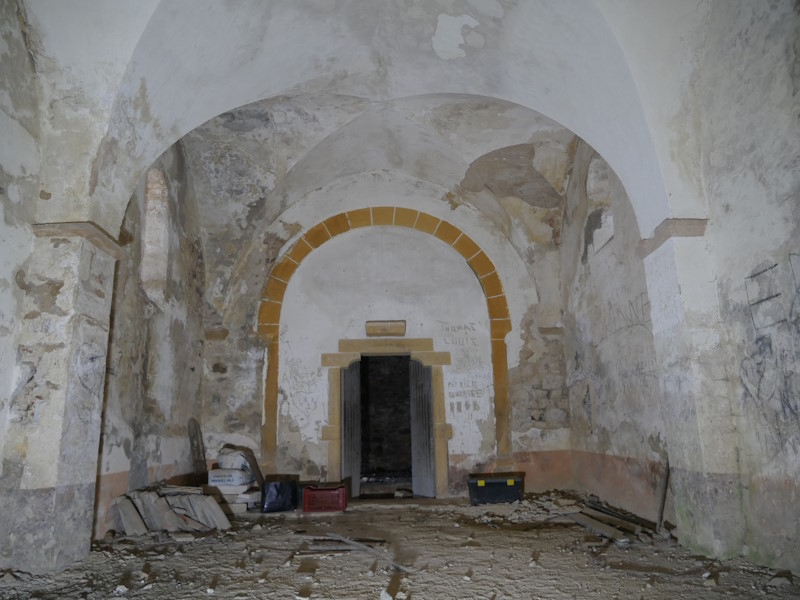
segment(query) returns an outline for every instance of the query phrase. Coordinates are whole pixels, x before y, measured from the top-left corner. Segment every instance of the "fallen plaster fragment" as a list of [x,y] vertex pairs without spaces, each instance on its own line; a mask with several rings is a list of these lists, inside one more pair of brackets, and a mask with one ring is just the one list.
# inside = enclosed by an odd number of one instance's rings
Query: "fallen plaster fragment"
[[788,586],[792,584],[792,576],[791,572],[787,571],[782,571],[775,574],[767,583],[767,587],[781,587]]
[[344,543],[353,546],[353,547],[380,558],[388,561],[393,569],[407,573],[412,573],[412,570],[396,563],[390,559],[388,559],[386,555],[364,544],[362,544],[344,536],[339,535],[335,533],[328,533],[327,537]]

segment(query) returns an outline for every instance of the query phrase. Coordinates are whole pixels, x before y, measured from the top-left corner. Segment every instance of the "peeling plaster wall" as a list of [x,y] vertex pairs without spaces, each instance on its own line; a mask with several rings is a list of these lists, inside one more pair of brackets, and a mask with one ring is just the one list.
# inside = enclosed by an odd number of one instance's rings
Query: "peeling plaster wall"
[[[165,2],[158,5],[129,61],[102,146],[107,150],[100,162],[98,183],[94,193],[96,222],[113,231],[121,219],[121,206],[106,201],[116,187],[129,188],[135,178],[118,159],[124,153],[136,162],[131,172],[138,174],[166,146],[214,116],[253,100],[308,90],[383,100],[449,91],[500,98],[541,111],[579,134],[605,155],[626,181],[646,232],[651,230],[667,213],[666,199],[636,88],[616,37],[594,2],[574,0],[555,4],[539,0],[486,6],[464,2],[361,3],[341,1],[328,6],[309,1],[269,7],[253,1],[239,3],[235,12],[210,1],[190,12]],[[199,92],[197,82],[214,81]]]
[[643,263],[637,252],[639,239],[635,216],[622,184],[603,160],[582,143],[578,151],[569,188],[561,257],[564,277],[562,289],[566,302],[564,336],[568,406],[570,416],[573,478],[576,486],[651,519],[657,516],[667,456],[661,411],[661,393],[659,373],[652,333],[651,310]]
[[145,216],[145,184],[141,181],[129,205],[120,238],[125,253],[118,264],[115,282],[105,399],[98,498],[95,520],[95,536],[101,536],[114,522],[108,503],[118,494],[164,479],[181,478],[192,471],[186,422],[192,417],[200,420],[201,408],[204,291],[203,256],[199,240],[198,220],[190,187],[187,182],[180,149],[174,146],[153,166],[166,174],[168,200],[166,245],[148,250],[164,256],[162,279],[157,295],[150,290],[159,283],[149,279],[145,288],[139,276],[143,249],[142,229]]
[[740,486],[732,489],[734,500],[724,515],[744,524],[744,549],[754,561],[800,569],[800,483],[800,235],[800,5],[786,1],[769,3],[728,2],[712,7],[704,51],[692,76],[680,118],[675,121],[685,127],[697,125],[698,161],[692,165],[710,206],[707,242],[713,257],[713,272],[719,304],[718,314],[698,314],[693,318],[718,336],[714,358],[708,364],[718,383],[710,392],[740,439],[738,451],[713,470],[731,473]]
[[[407,320],[407,338],[434,338],[434,350],[451,352],[452,365],[443,368],[446,418],[453,427],[453,438],[449,441],[450,467],[459,475],[490,461],[495,442],[488,313],[481,285],[461,255],[429,235],[401,228],[374,228],[350,231],[335,238],[307,257],[291,280],[285,295],[280,331],[278,459],[282,471],[299,473],[303,478],[325,478],[327,466],[327,444],[320,441],[321,427],[328,423],[328,376],[320,361],[322,352],[338,352],[338,339],[365,337],[364,328],[366,320],[396,319]],[[452,488],[465,482],[451,481]]]
[[[288,212],[294,204],[314,201],[327,204],[332,201],[318,192],[337,181],[365,180],[367,172],[376,182],[397,172],[419,181],[408,186],[432,185],[443,190],[435,194],[454,208],[465,202],[477,208],[510,238],[516,250],[533,271],[532,243],[547,243],[558,230],[558,212],[552,205],[540,206],[530,198],[550,199],[563,193],[574,135],[558,124],[527,108],[494,99],[445,94],[383,102],[330,94],[305,94],[256,102],[218,116],[185,136],[181,141],[200,205],[199,212],[204,235],[209,302],[220,314],[237,308],[243,282],[258,276],[268,269],[282,241],[264,235],[279,218],[287,224],[280,233],[283,241],[297,232]],[[483,161],[485,168],[473,169],[469,164],[502,147],[524,144],[525,153],[502,152]],[[500,163],[508,154],[521,163],[505,174]],[[522,176],[531,175],[535,183],[525,183]],[[491,172],[501,171],[492,181]]]
[[[143,0],[134,4],[99,4],[86,0],[67,3],[18,0],[25,8],[26,41],[39,78],[42,103],[41,144],[42,167],[40,177],[43,194],[33,199],[38,222],[98,221],[90,218],[90,199],[97,183],[99,165],[111,149],[101,145],[118,94],[132,53],[159,0]],[[119,156],[119,167],[133,174],[131,183],[121,195],[117,189],[113,195],[121,217],[139,172],[129,169],[129,161]],[[146,108],[136,102],[140,117],[146,120]],[[112,228],[100,227],[116,235],[120,222]],[[158,155],[169,145],[165,143]]]
[[[282,248],[299,232],[340,211],[374,205],[378,197],[397,205],[426,211],[459,225],[492,256],[503,280],[511,282],[509,301],[512,317],[517,323],[537,300],[536,287],[530,283],[546,251],[557,243],[559,224],[558,190],[563,190],[575,137],[561,126],[528,109],[493,99],[453,95],[441,95],[378,103],[345,96],[308,94],[260,101],[216,117],[181,139],[202,225],[207,289],[205,321],[207,340],[204,353],[204,429],[209,449],[229,441],[259,448],[264,356],[263,342],[253,335],[254,312],[265,278]],[[524,151],[501,152],[467,179],[471,161],[494,150],[497,144],[524,142]],[[553,293],[540,314],[545,325],[560,319],[560,298]],[[516,367],[522,338],[515,333],[510,340],[509,364]],[[513,167],[504,171],[500,163],[507,156],[515,160]],[[542,282],[549,283],[549,267],[543,269]],[[528,174],[534,177],[535,185],[526,184]]]
[[[798,290],[800,19],[796,0],[649,3],[612,1],[440,2],[303,2],[282,4],[205,2],[200,10],[155,0],[113,7],[86,0],[64,3],[0,0],[0,237],[0,382],[0,441],[8,440],[8,405],[26,385],[30,373],[13,368],[25,287],[50,295],[47,257],[31,261],[38,283],[17,274],[33,248],[51,248],[28,233],[31,222],[92,220],[115,236],[135,181],[167,146],[215,114],[229,110],[181,142],[190,166],[184,174],[178,151],[162,159],[172,188],[165,302],[151,302],[135,286],[142,190],[128,212],[120,241],[130,251],[116,287],[108,381],[110,411],[101,474],[146,480],[155,466],[186,464],[181,431],[201,396],[209,452],[222,440],[258,444],[264,348],[252,332],[258,295],[275,257],[299,231],[342,209],[383,203],[416,208],[456,220],[503,268],[513,326],[508,342],[512,437],[516,456],[571,446],[576,486],[605,489],[587,474],[602,472],[644,484],[629,498],[620,486],[604,494],[646,512],[666,449],[656,404],[662,396],[674,472],[673,491],[682,539],[714,555],[743,551],[762,563],[799,568],[797,496],[800,458]],[[648,295],[635,251],[635,229],[647,237],[665,217],[709,217],[704,238],[676,235],[646,258]],[[524,107],[537,108],[590,141],[619,174],[639,219],[633,219],[619,181],[571,132]],[[649,328],[660,356],[662,389],[651,386]],[[77,270],[94,255],[83,242],[71,241]],[[137,422],[129,407],[152,409],[155,417]],[[659,304],[647,324],[647,296]],[[581,457],[599,456],[603,464],[580,464]],[[188,182],[200,204],[194,212]]]
[[[17,394],[31,374],[22,368],[14,368],[18,358],[14,334],[21,316],[20,311],[23,292],[16,282],[16,275],[33,248],[33,239],[29,228],[33,220],[32,200],[38,193],[39,155],[39,106],[37,82],[33,63],[27,49],[23,29],[22,14],[15,0],[1,0],[0,5],[0,140],[0,240],[2,247],[0,254],[0,383],[0,453],[2,453],[8,422],[9,400]],[[0,463],[0,476],[5,468]]]

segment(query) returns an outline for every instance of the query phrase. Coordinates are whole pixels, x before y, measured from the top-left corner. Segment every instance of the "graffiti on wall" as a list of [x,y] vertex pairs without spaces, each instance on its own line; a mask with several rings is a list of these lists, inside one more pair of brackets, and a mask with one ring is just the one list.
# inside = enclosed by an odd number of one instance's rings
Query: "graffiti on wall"
[[451,323],[438,320],[443,344],[447,346],[456,347],[476,348],[480,347],[480,341],[478,337],[478,326],[474,323]]
[[598,339],[594,344],[598,346],[617,333],[632,327],[642,327],[650,331],[652,327],[650,312],[650,303],[648,293],[644,291],[627,301],[609,302],[600,321],[600,329],[598,333]]
[[790,439],[799,444],[800,424],[800,254],[790,254],[787,264],[771,264],[760,267],[745,278],[745,287],[750,315],[756,335],[747,346],[740,368],[741,379],[744,389],[744,400],[757,409],[767,426],[765,441],[780,448]]

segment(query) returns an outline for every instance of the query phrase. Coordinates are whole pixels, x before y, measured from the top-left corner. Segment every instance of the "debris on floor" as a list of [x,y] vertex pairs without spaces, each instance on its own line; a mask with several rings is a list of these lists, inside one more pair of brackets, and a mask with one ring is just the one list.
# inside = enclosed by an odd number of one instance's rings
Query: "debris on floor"
[[[234,517],[226,531],[157,533],[135,537],[114,535],[95,543],[86,561],[63,572],[41,576],[0,570],[0,598],[43,599],[171,598],[177,600],[206,597],[247,600],[254,598],[352,598],[404,600],[411,598],[479,598],[500,600],[519,598],[643,598],[647,600],[685,600],[714,597],[791,599],[800,597],[800,587],[791,573],[753,565],[743,558],[717,560],[696,555],[671,536],[654,533],[635,518],[591,498],[565,493],[526,495],[523,500],[509,504],[472,506],[464,499],[448,501],[435,500],[352,502],[346,512],[311,514],[299,512],[262,513],[253,511]],[[603,513],[613,510],[619,532],[631,539],[621,545],[576,523],[570,517],[587,508]],[[635,532],[636,526],[649,533],[644,543]],[[183,491],[175,496],[204,496]]]

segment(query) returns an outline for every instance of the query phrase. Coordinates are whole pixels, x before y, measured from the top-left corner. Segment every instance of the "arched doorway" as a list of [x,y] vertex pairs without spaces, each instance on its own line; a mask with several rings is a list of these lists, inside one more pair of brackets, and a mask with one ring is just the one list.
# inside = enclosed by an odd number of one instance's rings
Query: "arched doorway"
[[349,480],[352,497],[365,496],[374,497],[392,493],[399,489],[410,488],[414,497],[432,497],[436,496],[434,455],[432,369],[406,355],[363,355],[360,360],[341,370],[341,474],[343,480]]
[[[335,215],[312,227],[299,237],[274,265],[264,287],[258,317],[258,331],[267,344],[262,441],[264,461],[268,468],[274,464],[277,444],[279,343],[278,339],[284,295],[288,284],[300,265],[312,251],[341,235],[356,229],[374,227],[389,227],[404,228],[429,235],[450,247],[463,259],[480,284],[489,319],[489,340],[497,462],[510,465],[512,460],[509,425],[507,352],[505,338],[511,328],[509,309],[501,280],[491,259],[470,237],[449,222],[423,212],[399,207],[386,206],[358,209]],[[386,353],[400,341],[396,339],[381,340],[386,344],[376,344],[377,339],[361,340],[339,340],[339,353],[322,355],[322,367],[336,367],[336,372],[329,371],[330,411],[328,425],[322,428],[322,440],[329,442],[327,475],[329,480],[337,480],[341,475],[340,390],[341,380],[338,369],[360,359],[362,352]],[[434,425],[436,473],[435,487],[437,496],[447,494],[447,460],[446,441],[452,435],[445,421],[444,394],[440,365],[450,364],[449,353],[434,352],[433,339],[407,339],[399,351],[426,356],[422,364],[438,367],[438,378],[441,391],[437,391],[437,371],[433,372],[434,408],[440,403],[440,416],[434,415]]]

